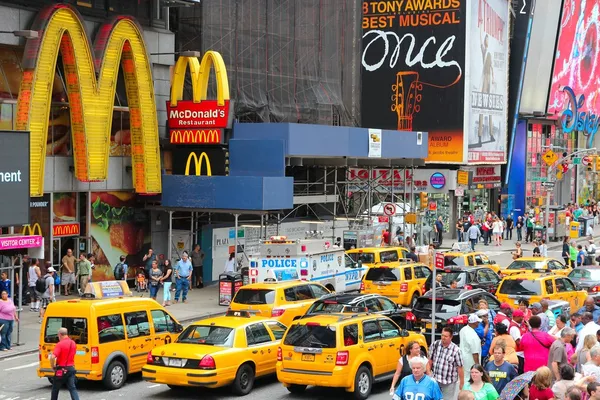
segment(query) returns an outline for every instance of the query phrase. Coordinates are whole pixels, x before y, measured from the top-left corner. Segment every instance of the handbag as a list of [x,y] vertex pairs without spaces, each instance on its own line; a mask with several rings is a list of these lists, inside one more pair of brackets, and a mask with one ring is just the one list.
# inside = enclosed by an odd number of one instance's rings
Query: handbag
[[530,332],[533,337],[535,338],[538,343],[544,347],[544,348],[548,349],[552,346],[547,346],[540,341],[533,333],[534,332]]

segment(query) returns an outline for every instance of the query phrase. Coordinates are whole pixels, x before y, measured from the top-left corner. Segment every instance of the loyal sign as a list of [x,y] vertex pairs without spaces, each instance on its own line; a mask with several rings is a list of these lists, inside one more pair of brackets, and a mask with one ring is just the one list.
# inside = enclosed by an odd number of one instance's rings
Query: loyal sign
[[297,262],[297,260],[293,259],[263,259],[262,262],[262,267],[286,268],[296,268]]

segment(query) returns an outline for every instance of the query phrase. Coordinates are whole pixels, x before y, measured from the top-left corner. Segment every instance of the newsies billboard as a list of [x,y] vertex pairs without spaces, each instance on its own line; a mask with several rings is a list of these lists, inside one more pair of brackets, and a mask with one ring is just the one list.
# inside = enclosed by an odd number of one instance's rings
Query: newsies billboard
[[17,226],[29,224],[30,186],[30,149],[29,144],[30,136],[29,132],[21,131],[17,132],[13,131],[0,131],[0,205],[0,226]]
[[[231,127],[233,115],[232,109],[233,105],[230,99],[228,80],[225,64],[220,53],[213,51],[207,51],[200,62],[197,57],[180,56],[175,66],[171,91],[171,97],[167,104],[168,125],[170,136],[170,143],[175,144],[222,144],[224,140],[224,129]],[[209,73],[214,66],[217,89],[217,100],[207,100]],[[192,100],[183,100],[185,77],[189,67],[192,80]]]

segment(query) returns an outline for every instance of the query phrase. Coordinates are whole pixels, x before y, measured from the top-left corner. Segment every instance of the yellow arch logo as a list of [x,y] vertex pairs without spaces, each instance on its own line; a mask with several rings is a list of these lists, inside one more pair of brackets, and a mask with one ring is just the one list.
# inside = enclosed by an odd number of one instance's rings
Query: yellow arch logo
[[193,151],[188,157],[185,170],[185,175],[189,175],[191,163],[193,159],[195,166],[195,176],[202,176],[202,169],[203,161],[206,160],[206,169],[207,171],[206,176],[212,176],[211,164],[208,155],[204,152],[202,152],[199,157]]
[[170,103],[172,107],[176,106],[178,101],[182,99],[186,73],[188,66],[191,74],[193,101],[195,104],[207,99],[208,84],[211,68],[214,67],[217,85],[217,103],[220,107],[225,105],[226,100],[230,100],[229,86],[225,64],[221,54],[215,51],[207,51],[200,62],[197,57],[180,56],[175,65],[171,89]]
[[32,228],[32,226],[28,224],[23,226],[23,228],[21,232],[22,235],[26,235],[30,236],[38,234],[36,235],[42,236],[42,231],[40,225],[37,223],[35,223]]
[[118,75],[121,65],[126,88],[130,115],[131,144],[133,181],[136,192],[146,194],[161,193],[161,181],[159,141],[156,107],[151,69],[141,27],[130,17],[118,16],[101,26],[92,48],[88,39],[81,16],[73,7],[63,4],[48,6],[40,12],[33,23],[32,29],[40,32],[41,37],[27,40],[22,64],[24,69],[17,105],[16,129],[30,131],[31,178],[30,189],[32,198],[42,196],[44,192],[44,175],[49,117],[54,76],[59,51],[62,57],[70,110],[75,176],[82,182],[104,181],[107,177],[114,101]]

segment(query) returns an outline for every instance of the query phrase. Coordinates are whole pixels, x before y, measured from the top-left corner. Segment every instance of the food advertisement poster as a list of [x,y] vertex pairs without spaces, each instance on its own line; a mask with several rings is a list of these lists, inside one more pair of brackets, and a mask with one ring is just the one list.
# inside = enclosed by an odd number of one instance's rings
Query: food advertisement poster
[[53,193],[53,205],[52,209],[53,213],[53,222],[57,223],[61,223],[74,222],[77,220],[76,216],[77,206],[76,208],[77,200],[77,193],[70,192],[68,193]]
[[600,21],[600,6],[597,1],[587,0],[564,0],[562,16],[556,52],[548,106],[548,113],[559,114],[568,106],[569,98],[562,90],[565,86],[571,87],[577,98],[584,94],[585,100],[579,111],[588,111],[596,115],[600,109],[598,101],[600,96],[600,86],[598,82],[600,75],[600,35],[599,31]]
[[463,136],[465,48],[465,26],[466,0],[443,0],[437,1],[403,0],[374,1],[362,0],[362,46],[361,69],[362,76],[361,111],[363,127],[407,131],[429,131],[429,154],[427,162],[460,163],[465,161]]
[[467,94],[468,102],[467,123],[465,129],[468,140],[468,162],[473,163],[504,163],[506,159],[507,136],[508,84],[509,16],[509,4],[507,0],[471,0],[468,5],[469,37],[468,45],[469,63],[467,67],[469,76]]
[[95,270],[92,278],[97,281],[101,281],[114,279],[114,268],[119,261],[120,255],[125,255],[128,268],[128,274],[130,278],[134,277],[137,267],[145,265],[142,261],[144,255],[150,246],[151,236],[149,213],[135,206],[135,193],[127,192],[91,192],[91,222],[92,252],[95,257]]

